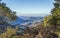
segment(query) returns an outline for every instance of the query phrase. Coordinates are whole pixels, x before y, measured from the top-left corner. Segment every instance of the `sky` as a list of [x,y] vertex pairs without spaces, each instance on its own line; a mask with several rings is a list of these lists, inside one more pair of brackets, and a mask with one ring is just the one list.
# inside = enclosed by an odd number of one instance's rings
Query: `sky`
[[26,15],[24,16],[35,15],[46,15],[50,14],[50,12],[53,7],[53,2],[55,1],[51,0],[2,0],[2,2],[6,3],[7,6],[12,10],[17,12],[16,15],[19,16],[23,16]]

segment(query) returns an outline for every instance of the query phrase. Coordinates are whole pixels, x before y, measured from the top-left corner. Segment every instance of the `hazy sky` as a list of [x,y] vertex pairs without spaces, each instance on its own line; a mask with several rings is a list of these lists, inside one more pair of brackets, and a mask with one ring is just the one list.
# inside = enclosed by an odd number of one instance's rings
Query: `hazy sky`
[[50,14],[50,12],[53,7],[53,0],[4,0],[2,1],[6,3],[6,4],[11,10],[16,11],[18,16],[23,15],[43,15]]

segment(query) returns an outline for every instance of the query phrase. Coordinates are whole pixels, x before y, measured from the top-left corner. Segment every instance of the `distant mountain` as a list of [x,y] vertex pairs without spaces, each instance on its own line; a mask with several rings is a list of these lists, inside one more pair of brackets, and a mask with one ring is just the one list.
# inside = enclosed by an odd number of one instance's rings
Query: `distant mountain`
[[[3,27],[7,27],[8,25],[12,27],[15,27],[16,25],[19,26],[23,25],[26,26],[35,25],[42,22],[44,17],[38,17],[28,16],[30,17],[26,16],[19,16],[21,17],[16,17],[18,18],[14,21],[10,22],[7,21],[7,23],[5,19],[4,21],[4,18],[0,17],[0,27],[3,26]],[[1,23],[5,22],[4,23],[4,24]]]
[[21,17],[17,17],[17,19],[9,24],[12,24],[14,26],[12,27],[17,26],[18,26],[18,30],[17,34],[23,34],[27,28],[29,28],[31,26],[35,26],[39,24],[43,21],[44,17],[39,17],[27,16],[19,16]]
[[26,16],[20,16],[19,18],[18,16],[16,20],[11,22],[10,24],[15,25],[30,25],[34,23],[34,22],[38,22],[36,23],[43,21],[43,18],[45,17],[36,17],[30,16],[32,17],[28,16],[30,17]]
[[7,21],[6,23],[6,19],[5,19],[2,17],[0,17],[0,33],[4,33],[2,32],[6,31],[7,27],[9,26],[13,28],[15,28],[17,25],[19,29],[18,30],[18,34],[19,34],[21,29],[23,31],[29,26],[33,26],[38,24],[42,22],[44,17],[34,17],[30,16],[32,17],[28,16],[30,17],[26,16],[19,16],[21,17],[16,17],[18,18],[14,21],[9,21],[11,22]]

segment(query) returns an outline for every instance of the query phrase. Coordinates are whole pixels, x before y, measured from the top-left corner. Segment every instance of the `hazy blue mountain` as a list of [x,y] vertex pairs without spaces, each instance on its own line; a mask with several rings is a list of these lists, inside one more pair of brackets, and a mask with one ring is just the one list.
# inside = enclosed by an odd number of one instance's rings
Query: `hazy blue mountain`
[[43,21],[43,17],[36,17],[28,16],[30,17],[26,16],[19,16],[21,17],[16,17],[18,18],[14,21],[10,22],[7,21],[7,23],[5,18],[5,21],[3,17],[0,17],[0,33],[4,32],[7,28],[7,26],[12,26],[10,27],[15,28],[17,24],[18,27],[19,25],[18,34],[19,34],[21,30],[24,31],[27,27],[28,26],[39,23],[42,21]]
[[43,17],[36,17],[30,16],[32,17],[28,16],[30,17],[26,16],[19,16],[21,17],[16,17],[18,18],[14,21],[10,23],[13,25],[21,25],[22,23],[22,25],[26,23],[28,25],[32,24],[32,22],[34,22],[38,20],[41,21],[43,21]]

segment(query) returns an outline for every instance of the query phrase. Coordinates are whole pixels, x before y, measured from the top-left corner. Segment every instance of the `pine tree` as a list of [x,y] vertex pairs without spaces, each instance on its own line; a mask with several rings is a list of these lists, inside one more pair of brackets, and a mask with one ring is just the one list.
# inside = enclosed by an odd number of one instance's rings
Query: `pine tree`
[[[46,26],[50,25],[48,26],[52,26],[50,28],[50,30],[51,28],[50,33],[58,34],[60,34],[60,0],[55,0],[54,7],[51,11],[51,15],[46,17],[44,21],[44,25]],[[51,18],[50,19],[50,17],[51,17]],[[53,30],[53,31],[52,32],[52,30]],[[54,34],[52,34],[52,35],[53,35]]]
[[16,14],[15,16],[16,12],[12,11],[9,7],[6,6],[6,4],[0,1],[0,16],[5,17],[7,17],[11,20],[15,20],[16,18]]
[[0,29],[6,30],[7,26],[11,25],[9,23],[9,22],[15,20],[17,16],[16,15],[15,16],[16,12],[14,12],[8,7],[7,7],[5,3],[0,0]]

